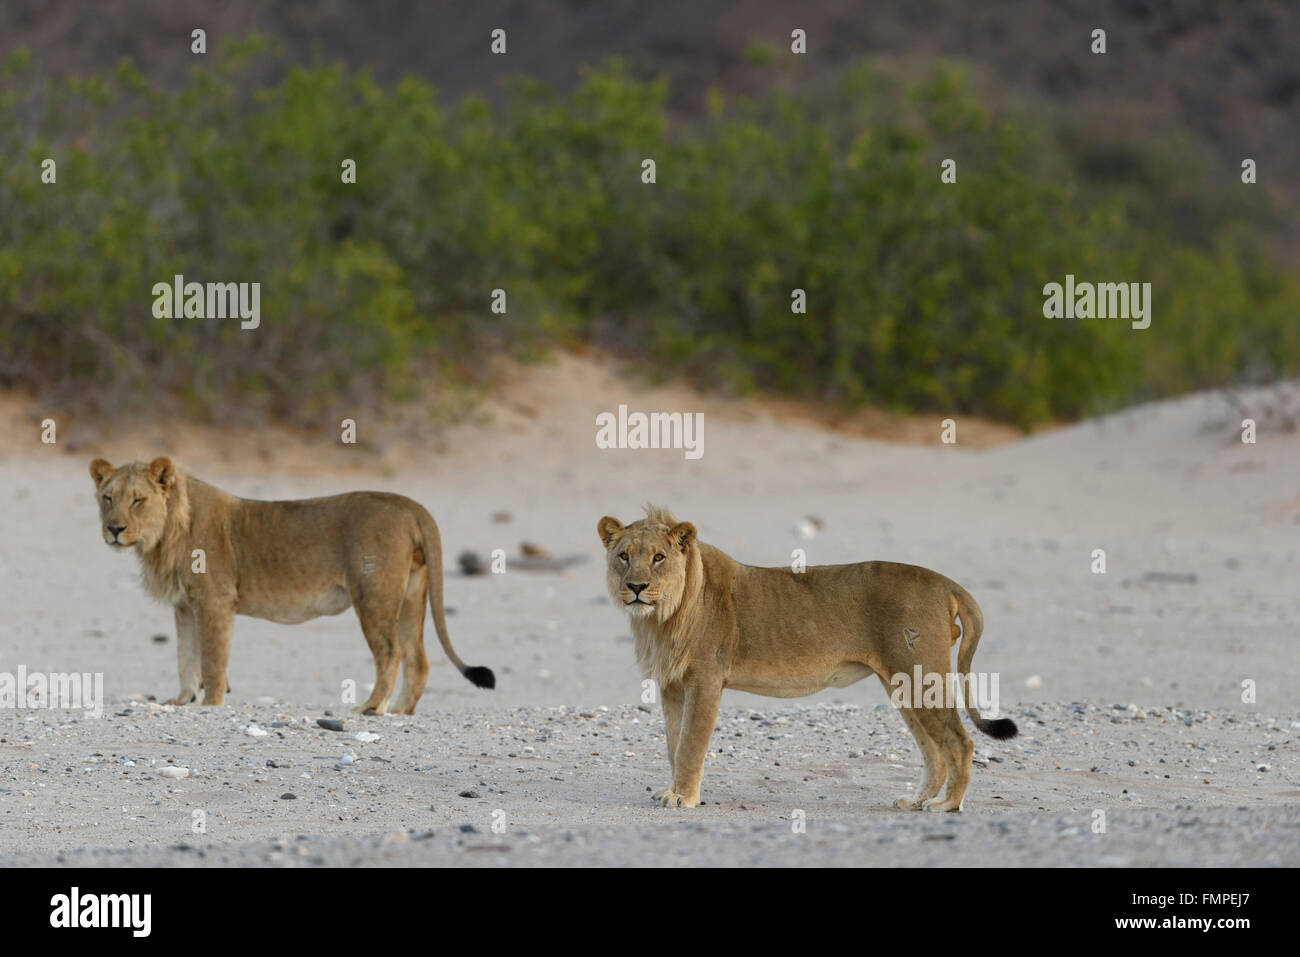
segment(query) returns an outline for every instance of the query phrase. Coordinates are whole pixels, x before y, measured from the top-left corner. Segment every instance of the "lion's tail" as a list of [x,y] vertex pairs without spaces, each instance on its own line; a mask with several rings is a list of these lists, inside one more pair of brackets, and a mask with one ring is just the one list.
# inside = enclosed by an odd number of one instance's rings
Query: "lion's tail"
[[963,587],[951,582],[952,595],[956,606],[955,613],[960,615],[962,627],[961,642],[958,655],[958,673],[963,686],[966,690],[966,711],[974,725],[982,732],[996,739],[1008,739],[1017,735],[1018,729],[1015,723],[1008,718],[986,719],[981,716],[974,702],[969,679],[973,657],[983,630],[982,612],[973,597]]
[[452,646],[445,620],[443,601],[442,551],[440,537],[436,524],[427,511],[421,507],[416,511],[425,559],[429,602],[439,641],[447,657],[463,676],[480,688],[495,688],[495,678],[491,669],[481,666],[467,666],[458,656]]

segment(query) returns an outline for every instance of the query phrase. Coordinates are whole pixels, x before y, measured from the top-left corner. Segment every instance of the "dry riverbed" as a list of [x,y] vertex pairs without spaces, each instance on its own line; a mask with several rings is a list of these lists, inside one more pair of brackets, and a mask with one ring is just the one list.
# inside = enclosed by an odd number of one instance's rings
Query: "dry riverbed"
[[[72,710],[0,708],[0,864],[190,865],[587,864],[883,865],[957,863],[1028,865],[1300,865],[1300,654],[1300,442],[1270,389],[1240,395],[1235,406],[1202,394],[983,448],[942,444],[904,444],[876,441],[746,406],[731,410],[676,389],[628,389],[607,369],[570,358],[531,374],[486,423],[457,429],[437,450],[404,449],[395,461],[361,449],[322,449],[316,468],[309,444],[245,454],[235,441],[97,439],[78,421],[61,422],[61,446],[44,446],[24,425],[0,445],[0,497],[10,504],[0,548],[5,614],[0,624],[0,672],[102,674],[105,699],[100,719]],[[874,680],[789,702],[728,691],[706,768],[700,809],[659,810],[648,795],[668,783],[661,715],[644,697],[626,621],[606,598],[596,520],[608,513],[631,522],[646,500],[668,504],[706,540],[749,564],[787,565],[800,549],[809,564],[882,559],[927,565],[963,583],[981,604],[987,624],[974,666],[999,678],[1001,711],[1020,723],[1021,737],[1001,743],[974,733],[978,762],[962,815],[896,811],[892,801],[918,786],[921,758]],[[173,615],[143,595],[134,558],[103,547],[86,463],[96,454],[116,460],[176,453],[198,475],[244,497],[306,497],[365,487],[402,492],[428,505],[443,531],[450,630],[461,658],[496,670],[496,691],[475,690],[448,665],[426,627],[433,671],[415,716],[354,716],[343,689],[366,695],[374,670],[353,613],[290,627],[237,618],[226,708],[159,706],[177,691]],[[630,402],[638,409],[705,410],[704,455],[597,448],[596,414]],[[521,555],[525,541],[561,560],[508,563],[506,574],[461,575],[460,553]],[[1258,443],[1240,442],[1242,408],[1258,419]],[[344,731],[318,726],[329,711]]]

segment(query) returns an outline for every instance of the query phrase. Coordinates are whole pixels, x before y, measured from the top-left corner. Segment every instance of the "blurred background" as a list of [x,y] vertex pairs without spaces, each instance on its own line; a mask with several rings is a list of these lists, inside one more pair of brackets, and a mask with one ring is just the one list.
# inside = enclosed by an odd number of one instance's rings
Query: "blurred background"
[[[338,408],[419,406],[430,421],[458,416],[493,382],[494,356],[525,362],[558,350],[608,354],[648,375],[738,397],[783,396],[838,406],[969,413],[1027,428],[1201,388],[1271,382],[1300,366],[1299,65],[1300,6],[1279,2],[838,2],[631,2],[383,3],[9,0],[0,14],[0,388],[85,412],[124,405],[197,421],[336,426]],[[1072,272],[1080,281],[1151,282],[1152,327],[1134,332],[1124,320],[1045,320],[1042,287]],[[190,281],[261,282],[261,323],[153,319],[151,286],[180,272]],[[792,289],[807,291],[807,315],[791,314]],[[957,160],[957,184],[939,182],[943,159]],[[41,183],[41,161],[57,160],[57,185]],[[807,31],[807,54],[790,52],[792,29]],[[506,30],[506,55],[490,54],[493,29]],[[191,53],[192,29],[206,30],[207,54]],[[1241,183],[1244,158],[1257,162],[1258,184]],[[507,292],[507,314],[490,312],[494,288]],[[356,184],[340,182],[343,159],[356,160]],[[641,182],[643,159],[657,161],[657,183]],[[1106,54],[1090,52],[1095,28],[1106,30]]]

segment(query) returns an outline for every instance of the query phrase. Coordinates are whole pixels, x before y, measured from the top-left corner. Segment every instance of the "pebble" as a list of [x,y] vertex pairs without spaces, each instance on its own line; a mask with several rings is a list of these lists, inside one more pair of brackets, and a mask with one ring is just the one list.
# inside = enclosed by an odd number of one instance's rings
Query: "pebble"
[[463,552],[457,557],[458,564],[463,574],[471,576],[476,575],[481,575],[487,573],[487,568],[482,559],[477,553],[468,550]]
[[184,778],[189,775],[189,769],[184,767],[172,766],[169,765],[162,768],[158,771],[159,776],[166,778],[177,779]]
[[344,728],[343,722],[337,719],[318,718],[316,723],[324,729],[338,732],[342,732]]

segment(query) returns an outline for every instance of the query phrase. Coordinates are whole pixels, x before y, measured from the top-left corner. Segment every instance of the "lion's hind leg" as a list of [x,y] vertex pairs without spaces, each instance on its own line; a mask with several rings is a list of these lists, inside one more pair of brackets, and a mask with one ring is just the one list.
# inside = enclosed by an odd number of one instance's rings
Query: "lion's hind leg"
[[401,650],[397,642],[397,626],[405,582],[399,579],[396,587],[384,586],[377,575],[373,581],[367,581],[365,589],[355,584],[352,589],[353,604],[375,663],[375,685],[368,699],[355,709],[362,713],[383,714],[395,684],[401,659]]
[[[903,707],[898,709],[905,723],[915,740],[924,760],[924,776],[920,789],[915,797],[905,796],[899,798],[896,803],[897,808],[908,810],[920,810],[925,802],[935,797],[943,787],[947,774],[947,764],[942,751],[927,731],[912,707]],[[890,687],[887,681],[882,676],[880,680],[889,692]]]
[[902,809],[918,810],[937,795],[943,787],[948,775],[947,762],[941,750],[926,730],[923,723],[910,708],[900,709],[902,716],[913,736],[924,758],[924,776],[920,789],[914,798],[905,796],[898,799],[897,806]]
[[427,584],[424,568],[420,565],[413,569],[409,576],[396,626],[396,638],[402,666],[402,690],[392,711],[401,714],[412,714],[424,690],[429,670],[429,662],[423,643],[423,634],[426,610]]
[[946,790],[943,799],[933,795],[922,803],[922,809],[933,811],[960,811],[970,779],[974,747],[972,739],[965,730],[955,707],[923,707],[914,711],[924,728],[942,753],[947,767]]

